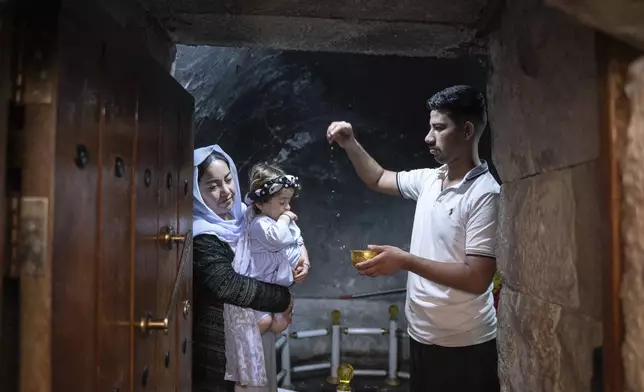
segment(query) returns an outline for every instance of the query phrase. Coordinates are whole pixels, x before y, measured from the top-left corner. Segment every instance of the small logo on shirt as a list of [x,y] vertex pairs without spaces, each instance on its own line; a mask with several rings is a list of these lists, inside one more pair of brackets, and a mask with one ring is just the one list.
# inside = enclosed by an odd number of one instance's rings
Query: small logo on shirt
[[452,214],[454,209],[452,208],[450,208],[448,214],[450,217]]

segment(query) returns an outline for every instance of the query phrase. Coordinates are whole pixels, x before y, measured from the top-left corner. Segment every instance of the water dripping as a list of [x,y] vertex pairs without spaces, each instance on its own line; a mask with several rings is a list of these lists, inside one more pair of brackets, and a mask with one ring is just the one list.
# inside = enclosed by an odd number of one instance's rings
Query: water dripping
[[335,171],[334,150],[335,146],[331,144],[330,149],[330,153],[329,157],[330,161],[330,169],[332,174],[331,193],[330,199],[331,203],[331,207],[336,210],[335,213],[336,218],[340,218],[340,214],[337,208],[335,197],[335,187],[337,180],[335,175]]
[[[330,198],[331,204],[331,208],[335,210],[335,215],[336,219],[339,219],[341,215],[336,204],[335,193],[336,195],[335,188],[334,190],[337,180],[335,173],[336,169],[335,165],[334,156],[334,152],[335,146],[331,144],[329,155],[330,168],[332,175],[331,182],[332,180],[331,187]],[[336,242],[339,246],[339,250],[345,250],[347,245],[340,245],[340,239],[338,238]]]

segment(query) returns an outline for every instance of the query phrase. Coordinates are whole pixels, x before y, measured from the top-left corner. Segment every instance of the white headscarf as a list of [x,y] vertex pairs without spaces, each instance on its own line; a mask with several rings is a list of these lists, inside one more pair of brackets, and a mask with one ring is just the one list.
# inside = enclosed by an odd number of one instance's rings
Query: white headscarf
[[[246,205],[242,202],[237,170],[232,158],[223,151],[219,145],[212,145],[210,146],[201,148],[194,150],[194,178],[193,185],[194,207],[193,235],[196,236],[200,234],[214,234],[234,248],[243,232],[245,220]],[[233,206],[230,212],[233,218],[230,220],[223,219],[209,208],[205,203],[200,192],[198,180],[198,166],[206,160],[205,159],[214,152],[221,154],[227,161],[235,186],[235,193],[233,202]]]

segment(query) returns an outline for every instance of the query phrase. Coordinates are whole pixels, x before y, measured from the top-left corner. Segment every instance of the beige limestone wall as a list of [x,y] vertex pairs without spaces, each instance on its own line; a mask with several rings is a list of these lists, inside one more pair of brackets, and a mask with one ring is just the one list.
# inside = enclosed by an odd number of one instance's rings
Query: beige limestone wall
[[594,32],[568,18],[558,11],[546,8],[539,0],[508,0],[499,29],[491,36],[490,49],[491,72],[488,90],[490,119],[493,135],[493,160],[503,181],[499,230],[498,265],[504,280],[499,309],[499,369],[503,392],[589,392],[592,373],[592,350],[602,345],[601,310],[602,283],[600,266],[608,260],[608,211],[599,198],[599,104]]
[[625,373],[625,387],[628,392],[644,392],[644,170],[644,57],[631,65],[629,82],[626,92],[631,102],[631,119],[627,134],[628,141],[622,167],[623,173],[624,201],[623,211],[624,215],[623,227],[624,239],[624,277],[622,283],[622,300],[625,324],[625,340],[623,350]]

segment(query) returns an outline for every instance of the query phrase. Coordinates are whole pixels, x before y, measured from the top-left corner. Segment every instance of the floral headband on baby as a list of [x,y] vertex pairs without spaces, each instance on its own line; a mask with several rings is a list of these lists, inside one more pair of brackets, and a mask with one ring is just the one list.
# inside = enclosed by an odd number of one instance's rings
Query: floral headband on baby
[[257,190],[247,193],[245,200],[248,205],[256,202],[260,202],[277,193],[283,189],[293,188],[296,193],[300,189],[299,178],[291,175],[283,175],[269,180]]

